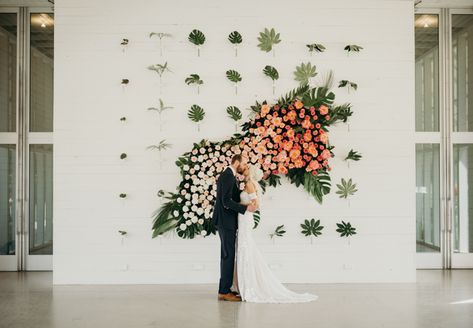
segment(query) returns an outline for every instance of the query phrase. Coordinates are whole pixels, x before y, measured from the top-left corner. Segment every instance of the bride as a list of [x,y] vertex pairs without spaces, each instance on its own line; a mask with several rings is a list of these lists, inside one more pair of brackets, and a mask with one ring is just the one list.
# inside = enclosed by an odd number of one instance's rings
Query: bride
[[[317,300],[319,296],[307,293],[299,294],[286,288],[276,277],[266,263],[252,236],[252,232],[254,224],[253,213],[248,211],[243,214],[238,214],[238,223],[237,246],[235,271],[233,284],[235,289],[240,293],[242,301],[261,303],[287,303],[306,302]],[[262,179],[263,175],[262,171],[255,166],[251,165],[245,169],[243,174],[245,178],[245,190],[241,192],[240,196],[242,204],[248,204],[252,203],[259,207],[259,202],[261,191],[258,181]]]

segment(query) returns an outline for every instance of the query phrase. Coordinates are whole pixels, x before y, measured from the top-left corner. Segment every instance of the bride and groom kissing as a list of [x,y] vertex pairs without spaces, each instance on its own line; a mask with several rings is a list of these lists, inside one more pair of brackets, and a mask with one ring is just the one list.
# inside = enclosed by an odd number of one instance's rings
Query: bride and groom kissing
[[[227,301],[242,301],[260,303],[291,303],[312,301],[318,299],[317,295],[306,293],[299,294],[287,289],[272,272],[253,239],[252,232],[254,224],[253,213],[259,208],[261,200],[261,190],[258,182],[263,178],[263,172],[254,165],[248,165],[248,157],[238,154],[233,156],[231,163],[220,175],[217,182],[217,193],[212,220],[217,229],[221,243],[220,268],[220,276],[218,294],[218,300]],[[245,188],[241,192],[236,178],[237,174],[243,175]]]

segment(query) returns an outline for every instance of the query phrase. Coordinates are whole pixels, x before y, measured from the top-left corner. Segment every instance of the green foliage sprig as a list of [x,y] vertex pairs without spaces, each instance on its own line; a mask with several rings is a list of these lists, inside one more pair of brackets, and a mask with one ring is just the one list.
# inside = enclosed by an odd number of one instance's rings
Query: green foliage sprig
[[206,38],[203,32],[197,29],[195,29],[191,31],[187,39],[197,47],[197,54],[200,58],[200,47],[205,43],[206,39]]
[[243,39],[241,34],[238,31],[234,31],[229,34],[228,39],[234,46],[235,50],[235,56],[238,56],[238,45],[240,45],[242,43]]
[[274,47],[275,45],[280,43],[281,41],[280,37],[280,33],[276,33],[273,27],[270,31],[267,27],[266,28],[265,27],[264,31],[259,33],[258,41],[259,41],[258,47],[263,51],[268,52],[272,51],[273,49],[273,56],[275,56],[275,52]]
[[316,66],[311,64],[309,61],[307,64],[303,63],[302,62],[300,66],[297,66],[295,71],[294,72],[294,79],[302,84],[309,84],[311,78],[315,77],[317,74],[316,70]]
[[271,239],[275,237],[281,237],[287,232],[284,229],[284,223],[283,225],[277,226],[274,232],[270,233],[269,235]]
[[339,227],[335,230],[340,233],[340,237],[348,237],[356,234],[356,228],[352,227],[350,222],[345,223],[342,219],[341,223],[336,223],[337,227]]

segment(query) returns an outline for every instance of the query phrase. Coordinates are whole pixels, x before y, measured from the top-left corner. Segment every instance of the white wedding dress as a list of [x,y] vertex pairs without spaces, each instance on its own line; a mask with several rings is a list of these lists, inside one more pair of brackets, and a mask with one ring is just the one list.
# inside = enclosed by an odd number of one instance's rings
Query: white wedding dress
[[[238,214],[238,225],[236,261],[236,275],[237,287],[243,301],[261,303],[292,303],[313,301],[318,299],[317,295],[307,293],[299,294],[287,289],[276,277],[266,263],[253,238],[252,233],[254,221],[252,212],[246,211],[246,214]],[[250,203],[252,199],[256,199],[256,193],[250,193],[243,191],[241,194],[241,203],[246,204]]]

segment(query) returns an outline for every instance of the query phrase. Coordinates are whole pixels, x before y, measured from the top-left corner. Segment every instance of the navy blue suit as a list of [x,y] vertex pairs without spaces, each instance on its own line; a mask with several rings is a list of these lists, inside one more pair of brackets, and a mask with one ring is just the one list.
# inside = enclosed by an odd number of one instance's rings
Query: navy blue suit
[[236,231],[238,227],[238,213],[245,214],[247,206],[240,204],[240,191],[238,187],[236,178],[229,166],[221,174],[217,182],[217,193],[212,220],[218,231],[221,242],[220,275],[219,288],[219,293],[224,294],[230,293],[230,289],[233,283],[233,279],[235,256],[235,251]]

